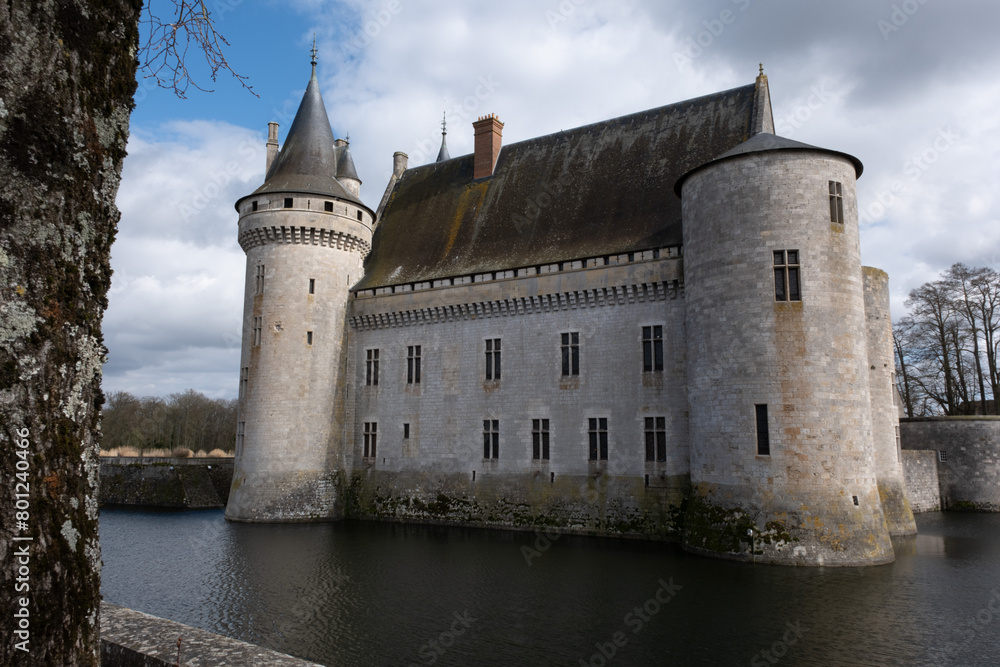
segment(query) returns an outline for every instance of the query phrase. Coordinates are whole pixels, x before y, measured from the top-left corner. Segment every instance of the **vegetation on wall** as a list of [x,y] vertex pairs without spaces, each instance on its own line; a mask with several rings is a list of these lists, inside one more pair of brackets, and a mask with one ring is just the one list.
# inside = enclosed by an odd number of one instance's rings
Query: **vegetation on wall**
[[910,292],[906,305],[911,314],[899,319],[893,327],[897,387],[902,397],[906,416],[1000,414],[1000,377],[997,366],[998,347],[1000,343],[1000,274],[988,267],[971,268],[959,263],[949,268],[940,279],[926,283]]

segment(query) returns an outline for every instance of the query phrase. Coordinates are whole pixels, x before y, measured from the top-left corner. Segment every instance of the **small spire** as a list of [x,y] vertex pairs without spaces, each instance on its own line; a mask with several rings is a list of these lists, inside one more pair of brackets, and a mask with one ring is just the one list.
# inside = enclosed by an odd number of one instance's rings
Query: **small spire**
[[345,141],[348,145],[350,142],[350,136],[349,132],[346,134]]
[[316,41],[316,34],[314,33],[313,45],[311,51],[312,78],[315,79],[316,77],[317,54]]
[[443,112],[442,129],[442,134],[445,135],[447,134],[446,127],[446,112],[447,111]]
[[444,112],[441,125],[442,129],[442,143],[436,161],[437,162],[445,161],[450,159],[450,154],[447,147],[446,140],[446,112]]

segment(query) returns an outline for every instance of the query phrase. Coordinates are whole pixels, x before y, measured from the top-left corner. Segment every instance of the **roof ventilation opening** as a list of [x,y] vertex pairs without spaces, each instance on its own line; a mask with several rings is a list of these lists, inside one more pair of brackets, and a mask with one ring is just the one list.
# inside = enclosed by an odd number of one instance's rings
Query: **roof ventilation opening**
[[491,176],[501,148],[503,123],[499,121],[494,113],[480,118],[473,124],[475,145],[474,152],[474,179],[479,179]]

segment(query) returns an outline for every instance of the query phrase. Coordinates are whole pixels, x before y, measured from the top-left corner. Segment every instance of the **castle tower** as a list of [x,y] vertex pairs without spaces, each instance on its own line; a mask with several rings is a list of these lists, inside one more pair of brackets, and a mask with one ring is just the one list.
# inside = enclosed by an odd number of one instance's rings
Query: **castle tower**
[[[247,255],[246,280],[235,473],[225,517],[243,521],[301,521],[340,518],[344,509],[337,504],[343,463],[340,444],[349,421],[344,414],[346,342],[345,319],[349,286],[362,276],[363,259],[370,247],[374,214],[356,195],[360,183],[345,143],[337,147],[319,89],[314,52],[311,78],[285,141],[275,157],[270,156],[264,185],[236,202],[239,219],[238,241]],[[269,132],[269,144],[277,142],[276,127]],[[346,185],[335,178],[338,173],[345,178]]]
[[682,200],[692,496],[686,517],[684,545],[688,550],[737,559],[805,565],[860,565],[890,562],[894,557],[877,485],[865,311],[855,185],[863,166],[851,156],[802,144],[762,131],[727,153],[683,176],[676,186]]
[[899,421],[893,395],[894,356],[890,310],[888,275],[880,269],[863,266],[863,273],[870,381],[874,446],[878,487],[890,535],[904,535],[917,533],[915,521],[906,495],[899,438]]

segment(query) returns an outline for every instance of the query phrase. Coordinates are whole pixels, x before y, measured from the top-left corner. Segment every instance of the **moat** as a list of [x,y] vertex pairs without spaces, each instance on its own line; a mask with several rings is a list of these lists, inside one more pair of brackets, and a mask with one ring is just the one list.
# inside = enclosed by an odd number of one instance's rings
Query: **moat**
[[108,507],[101,510],[102,590],[105,600],[329,665],[885,665],[1000,665],[1000,514],[929,513],[916,516],[919,536],[893,540],[897,560],[890,565],[862,568],[801,568],[735,563],[690,555],[671,545],[562,535],[551,540],[540,534],[361,522],[314,525],[226,524],[222,511],[151,511]]

